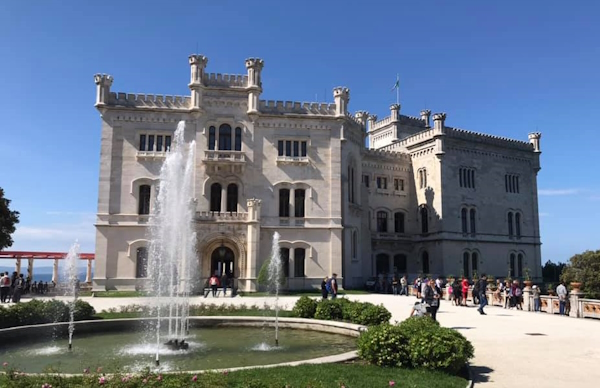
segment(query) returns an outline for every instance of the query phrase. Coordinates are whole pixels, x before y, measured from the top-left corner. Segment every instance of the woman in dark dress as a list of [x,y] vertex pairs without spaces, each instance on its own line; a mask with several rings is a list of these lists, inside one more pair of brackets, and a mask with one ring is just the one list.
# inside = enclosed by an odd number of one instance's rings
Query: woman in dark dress
[[328,299],[328,293],[327,286],[328,278],[326,275],[322,281],[321,285],[322,297],[324,299]]

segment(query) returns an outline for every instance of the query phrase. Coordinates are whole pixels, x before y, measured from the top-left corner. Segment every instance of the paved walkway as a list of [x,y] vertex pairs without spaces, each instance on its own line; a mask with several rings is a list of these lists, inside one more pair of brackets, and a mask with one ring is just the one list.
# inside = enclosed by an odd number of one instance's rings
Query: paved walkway
[[[480,316],[474,307],[457,307],[444,300],[438,313],[438,320],[444,326],[459,330],[474,344],[475,356],[472,365],[478,387],[552,387],[597,386],[600,381],[600,321],[553,316],[543,313],[535,313],[503,309],[498,307],[488,307],[486,316]],[[415,301],[414,297],[372,294],[370,295],[350,295],[349,299],[384,304],[392,314],[392,321],[402,320],[409,316],[411,308]],[[193,297],[191,304],[210,303],[257,305],[272,304],[274,299],[261,297],[211,298]],[[147,298],[81,298],[92,304],[97,311],[125,305],[147,303]],[[284,297],[279,300],[283,308],[291,309],[298,297]]]

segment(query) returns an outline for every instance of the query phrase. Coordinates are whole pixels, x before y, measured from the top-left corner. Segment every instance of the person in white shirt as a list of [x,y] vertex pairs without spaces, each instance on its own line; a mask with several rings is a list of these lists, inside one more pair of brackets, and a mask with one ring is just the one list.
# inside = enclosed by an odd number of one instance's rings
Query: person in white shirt
[[1,303],[6,303],[10,301],[9,297],[10,293],[11,280],[8,272],[5,272],[0,274],[0,299]]
[[567,295],[567,290],[565,286],[563,281],[561,281],[559,286],[556,288],[556,292],[558,296],[559,300],[559,307],[560,315],[565,315],[565,311]]

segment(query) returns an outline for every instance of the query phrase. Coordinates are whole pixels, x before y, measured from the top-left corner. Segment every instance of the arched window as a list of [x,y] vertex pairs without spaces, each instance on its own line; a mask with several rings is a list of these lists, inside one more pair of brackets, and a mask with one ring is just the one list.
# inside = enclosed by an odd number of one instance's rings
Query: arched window
[[211,185],[210,196],[210,211],[215,212],[220,212],[221,210],[221,203],[222,187],[220,183],[214,183]]
[[353,167],[352,166],[348,166],[348,198],[349,202],[354,203],[355,203],[355,172]]
[[209,140],[208,149],[211,150],[215,150],[216,134],[216,129],[214,126],[210,126],[212,127],[209,127]]
[[508,229],[509,237],[511,237],[512,238],[514,233],[513,232],[513,214],[514,213],[510,212],[508,214]]
[[469,254],[468,252],[464,252],[463,255],[463,276],[467,278],[470,278],[470,271],[469,258]]
[[403,274],[407,272],[407,259],[406,255],[402,254],[396,254],[394,257],[394,269],[395,273],[399,274]]
[[424,234],[428,233],[428,212],[427,207],[423,205],[420,209],[421,225],[422,233]]
[[427,251],[424,251],[422,254],[422,271],[424,275],[429,274],[430,270],[429,261],[429,255]]
[[290,190],[288,189],[280,189],[279,192],[279,216],[282,217],[289,217],[290,215]]
[[394,215],[394,229],[395,233],[405,233],[405,216],[403,212],[396,212]]
[[387,273],[388,273],[389,269],[389,255],[384,253],[379,253],[381,254],[376,255],[376,275]]
[[383,211],[378,211],[377,214],[377,232],[382,232],[384,233],[388,231],[388,227],[387,226],[388,220],[387,216],[388,216],[387,212]]
[[295,217],[299,217],[300,218],[305,217],[305,190],[303,189],[295,189],[294,192],[294,209]]
[[138,215],[148,215],[150,212],[150,207],[151,189],[150,185],[142,185],[139,187],[138,206]]
[[477,252],[473,252],[471,255],[471,262],[472,274],[474,275],[478,270],[478,261],[479,261]]
[[463,234],[467,234],[468,232],[468,226],[467,213],[467,209],[465,208],[464,207],[461,211],[462,232]]
[[227,124],[222,124],[219,128],[219,133],[218,146],[219,150],[232,150],[232,133],[231,126]]
[[471,228],[470,232],[472,235],[476,234],[476,210],[474,209],[470,209],[470,228]]
[[236,127],[235,130],[235,151],[241,151],[242,139],[242,130],[240,127]]
[[517,256],[517,263],[518,277],[522,277],[523,275],[523,254],[519,253]]
[[305,252],[306,252],[304,248],[295,248],[294,251],[294,277],[305,277]]
[[521,237],[521,214],[517,212],[515,214],[515,225],[516,237],[519,238]]
[[351,235],[351,255],[352,259],[356,259],[357,258],[358,242],[358,234],[356,230],[352,230]]
[[227,190],[227,212],[237,212],[238,200],[238,187],[236,184],[232,183],[228,185]]
[[141,247],[136,250],[136,278],[146,278],[147,276],[147,248],[143,247]]
[[511,273],[511,275],[516,277],[517,276],[516,265],[515,260],[516,262],[516,255],[513,253],[511,253],[510,256],[510,262],[509,266]]
[[280,255],[282,267],[283,276],[288,277],[289,277],[289,269],[290,253],[290,249],[288,248],[280,248]]

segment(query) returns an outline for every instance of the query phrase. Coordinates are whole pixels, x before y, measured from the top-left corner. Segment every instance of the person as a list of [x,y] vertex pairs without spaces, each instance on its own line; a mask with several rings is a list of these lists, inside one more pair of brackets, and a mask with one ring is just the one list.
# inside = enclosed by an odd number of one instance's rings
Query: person
[[505,280],[504,289],[504,307],[505,309],[511,307],[512,290],[510,282],[507,280]]
[[220,284],[219,279],[215,273],[209,280],[209,284],[212,290],[212,296],[215,297],[216,297],[217,291]]
[[532,293],[534,304],[534,311],[536,312],[540,312],[541,310],[540,290],[538,286],[533,284],[532,289]]
[[398,275],[394,275],[392,279],[392,285],[393,295],[400,295],[400,282],[397,276]]
[[463,306],[467,307],[467,301],[469,288],[469,284],[468,280],[464,277],[463,276],[461,284],[462,288],[463,304]]
[[462,303],[462,289],[461,284],[457,281],[456,280],[453,284],[453,290],[454,304],[459,307]]
[[332,299],[336,299],[337,297],[338,292],[337,275],[336,273],[333,273],[331,279],[329,280],[330,288],[329,292],[332,294]]
[[481,315],[487,315],[484,311],[484,307],[488,304],[487,301],[486,291],[487,283],[487,278],[485,274],[483,274],[478,282],[478,288],[477,286],[480,308],[479,306],[478,310]]
[[561,281],[558,287],[556,288],[556,292],[559,299],[559,311],[560,315],[565,315],[566,303],[567,290],[564,284],[564,281]]
[[420,274],[416,279],[415,279],[413,288],[414,288],[417,299],[421,299],[421,293],[422,279]]
[[8,272],[4,272],[0,274],[0,299],[1,303],[6,303],[9,301],[9,297],[11,282]]
[[410,315],[410,317],[414,316],[421,317],[426,316],[430,316],[430,314],[427,310],[428,306],[424,303],[420,301],[416,301],[413,306]]
[[327,287],[329,278],[327,277],[329,276],[325,276],[322,281],[321,283],[321,287],[322,297],[324,300],[328,299],[328,292]]
[[439,302],[441,291],[437,286],[434,279],[427,279],[429,280],[425,286],[423,290],[423,302],[429,306],[428,310],[431,315],[431,317],[435,322],[437,313],[439,306]]
[[221,285],[222,285],[224,297],[226,294],[228,283],[228,277],[226,272],[224,272],[220,280]]
[[24,290],[25,282],[23,274],[20,274],[20,276],[16,278],[14,286],[14,293],[12,298],[14,303],[19,303],[20,301],[23,290]]
[[474,305],[480,304],[479,293],[480,295],[479,284],[480,286],[479,279],[475,279],[473,283],[473,287],[471,292],[472,294],[472,298]]
[[514,291],[515,303],[515,307],[519,310],[523,310],[522,305],[523,301],[522,290],[520,286],[520,284],[518,280],[514,280],[515,287]]
[[503,283],[499,280],[501,279],[497,279],[496,282],[496,287],[497,287],[493,294],[493,303],[497,303],[495,302],[502,304],[502,299],[501,295],[503,290]]
[[400,279],[401,287],[401,291],[400,295],[404,295],[408,296],[408,292],[407,281],[406,275],[405,275]]

